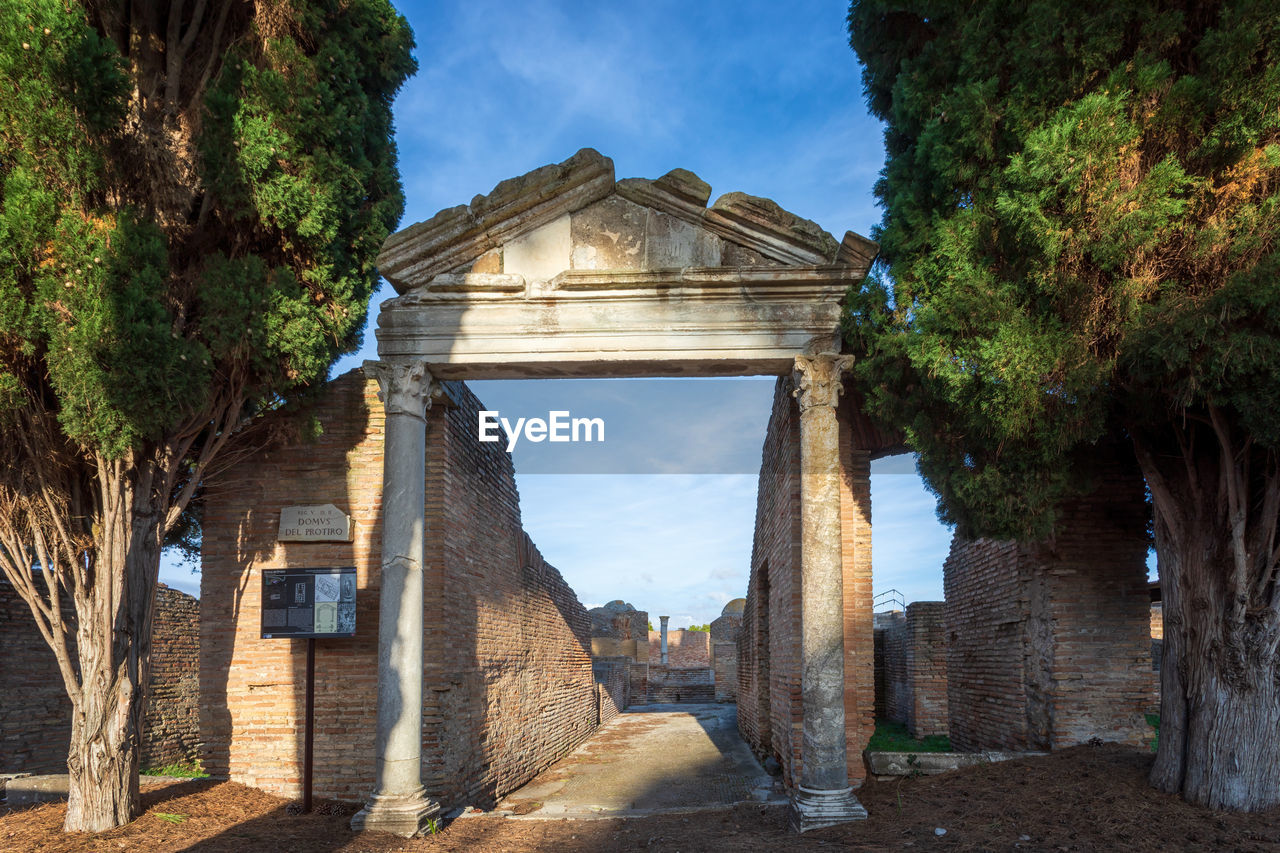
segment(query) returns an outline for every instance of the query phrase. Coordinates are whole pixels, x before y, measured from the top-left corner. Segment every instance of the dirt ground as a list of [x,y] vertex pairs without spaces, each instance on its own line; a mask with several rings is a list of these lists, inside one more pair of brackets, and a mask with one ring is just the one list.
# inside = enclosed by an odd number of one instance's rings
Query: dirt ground
[[1071,851],[1280,851],[1280,810],[1251,815],[1214,813],[1151,790],[1145,780],[1153,757],[1147,752],[1114,746],[1084,746],[1047,756],[972,768],[945,775],[867,784],[858,794],[872,815],[868,821],[795,836],[787,832],[785,807],[751,805],[684,815],[664,815],[630,819],[540,820],[470,817],[453,821],[437,835],[408,841],[384,834],[355,835],[346,826],[355,805],[324,803],[311,815],[290,814],[289,803],[237,784],[182,780],[144,793],[145,815],[127,827],[98,835],[64,835],[60,831],[65,805],[52,804],[0,815],[0,851],[272,851],[481,851],[697,851],[901,850],[905,849]]

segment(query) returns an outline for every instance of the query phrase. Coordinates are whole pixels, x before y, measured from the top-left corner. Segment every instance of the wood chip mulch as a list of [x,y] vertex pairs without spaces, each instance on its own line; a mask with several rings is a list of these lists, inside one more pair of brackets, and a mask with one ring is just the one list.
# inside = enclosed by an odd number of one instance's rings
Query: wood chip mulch
[[794,836],[787,831],[785,809],[745,805],[719,811],[624,820],[564,821],[471,817],[453,821],[437,835],[409,840],[379,833],[353,834],[347,824],[357,805],[321,802],[311,815],[301,815],[286,801],[232,782],[179,781],[143,792],[145,814],[127,827],[96,835],[62,833],[65,805],[53,804],[0,814],[0,850],[81,853],[88,851],[200,851],[271,851],[369,851],[476,851],[482,853],[537,851],[714,851],[718,853],[833,850],[1078,851],[1280,851],[1280,808],[1257,814],[1217,813],[1152,790],[1146,783],[1151,753],[1115,746],[1082,746],[1047,756],[972,768],[948,774],[869,784],[858,792],[871,815],[868,821]]

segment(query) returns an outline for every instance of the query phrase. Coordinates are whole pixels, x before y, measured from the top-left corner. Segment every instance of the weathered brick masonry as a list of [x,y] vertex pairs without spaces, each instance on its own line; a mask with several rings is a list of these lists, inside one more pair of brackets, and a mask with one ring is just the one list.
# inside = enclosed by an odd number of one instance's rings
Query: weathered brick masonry
[[144,719],[144,738],[141,750],[141,764],[144,769],[161,767],[199,756],[199,660],[200,604],[197,599],[178,590],[162,586],[157,590],[152,632],[150,691]]
[[715,691],[713,670],[709,667],[674,667],[650,663],[648,673],[648,688],[647,701],[651,703],[673,703],[712,702],[715,698]]
[[592,661],[592,673],[596,684],[598,715],[598,722],[602,724],[618,716],[630,703],[629,682],[631,659],[624,657],[595,657]]
[[742,624],[742,609],[745,605],[745,599],[735,599],[726,605],[720,616],[710,624],[710,638],[715,687],[715,698],[717,702],[737,702],[737,675],[738,655],[737,650]]
[[[688,667],[705,668],[711,666],[710,633],[703,631],[681,630],[668,630],[668,666],[675,668]],[[649,649],[649,661],[656,663],[661,661],[661,631],[648,631]]]
[[877,621],[882,626],[878,631],[882,639],[883,657],[883,701],[885,717],[890,720],[906,724],[909,715],[910,697],[910,684],[908,674],[907,649],[909,642],[905,613],[895,610],[886,614],[878,614]]
[[[260,570],[273,567],[356,565],[359,587],[356,637],[317,641],[315,788],[317,796],[354,801],[365,800],[372,786],[376,699],[383,416],[375,384],[354,371],[331,382],[317,414],[324,431],[316,443],[268,449],[240,462],[210,486],[205,519],[202,594],[205,609],[201,677],[206,699],[202,722],[210,771],[278,794],[297,795],[300,785],[304,641],[259,639]],[[445,805],[486,804],[529,779],[593,732],[601,712],[590,660],[590,618],[556,569],[546,563],[522,530],[511,459],[499,444],[479,444],[474,433],[480,403],[461,383],[445,383],[449,401],[435,404],[428,416],[424,636],[424,785]],[[278,510],[287,504],[334,503],[353,517],[351,543],[276,543]]]
[[[0,699],[0,772],[65,773],[70,734],[71,707],[55,657],[41,636],[29,609],[6,579],[0,578]],[[198,754],[198,639],[200,615],[199,602],[191,596],[163,586],[157,590],[152,637],[152,665],[140,758],[143,770],[192,759]],[[64,601],[63,619],[74,626],[74,608]]]
[[[760,755],[777,757],[789,786],[799,777],[802,712],[799,651],[800,629],[800,446],[798,410],[790,377],[779,378],[762,455],[750,579],[738,651],[738,716],[741,733]],[[843,566],[845,673],[845,718],[849,779],[856,787],[866,778],[861,753],[874,729],[874,668],[872,615],[870,458],[878,446],[861,431],[856,399],[848,395],[840,402],[841,510],[841,547]]]
[[878,667],[883,681],[881,704],[885,718],[905,724],[912,737],[948,734],[945,608],[944,602],[916,602],[907,606],[905,611],[876,614]]
[[1145,566],[1146,546],[1142,479],[1134,472],[1116,468],[1101,479],[1095,492],[1064,507],[1053,539],[1032,545],[986,540],[954,539],[944,570],[948,648],[950,735],[956,749],[1052,750],[1085,742],[1093,738],[1141,745],[1150,735],[1142,715],[1150,700],[1152,684],[1149,601]]
[[912,737],[921,738],[933,735],[946,735],[949,731],[949,718],[947,698],[948,683],[944,602],[915,602],[907,606],[904,623],[905,643],[905,671],[908,688],[908,698],[906,724]]

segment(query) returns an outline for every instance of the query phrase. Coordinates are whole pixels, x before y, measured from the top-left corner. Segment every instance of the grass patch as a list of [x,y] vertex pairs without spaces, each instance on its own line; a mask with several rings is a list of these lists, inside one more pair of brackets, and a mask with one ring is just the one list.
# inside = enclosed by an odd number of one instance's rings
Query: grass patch
[[198,760],[191,762],[178,762],[160,767],[142,770],[142,775],[157,776],[176,778],[208,778],[208,774],[204,772]]
[[1153,738],[1150,742],[1150,750],[1155,753],[1158,749],[1160,722],[1160,718],[1158,714],[1151,714],[1149,713],[1144,716],[1149,725],[1155,730],[1155,734]]
[[933,735],[920,740],[910,737],[905,724],[877,718],[874,733],[866,749],[876,752],[910,752],[915,753],[938,752],[950,752],[952,749],[949,737],[945,735]]

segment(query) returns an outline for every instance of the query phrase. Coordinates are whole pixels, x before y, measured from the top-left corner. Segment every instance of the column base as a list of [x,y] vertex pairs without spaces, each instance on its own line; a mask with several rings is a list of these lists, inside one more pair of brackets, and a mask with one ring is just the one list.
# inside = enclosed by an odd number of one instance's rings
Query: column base
[[420,788],[416,792],[406,795],[385,796],[375,794],[361,811],[352,817],[350,825],[354,831],[378,831],[391,833],[408,838],[422,834],[441,811],[439,804],[425,795],[424,789]]
[[799,833],[868,818],[868,813],[852,793],[852,788],[828,790],[814,790],[798,786],[791,799],[790,814],[790,823],[793,830]]

